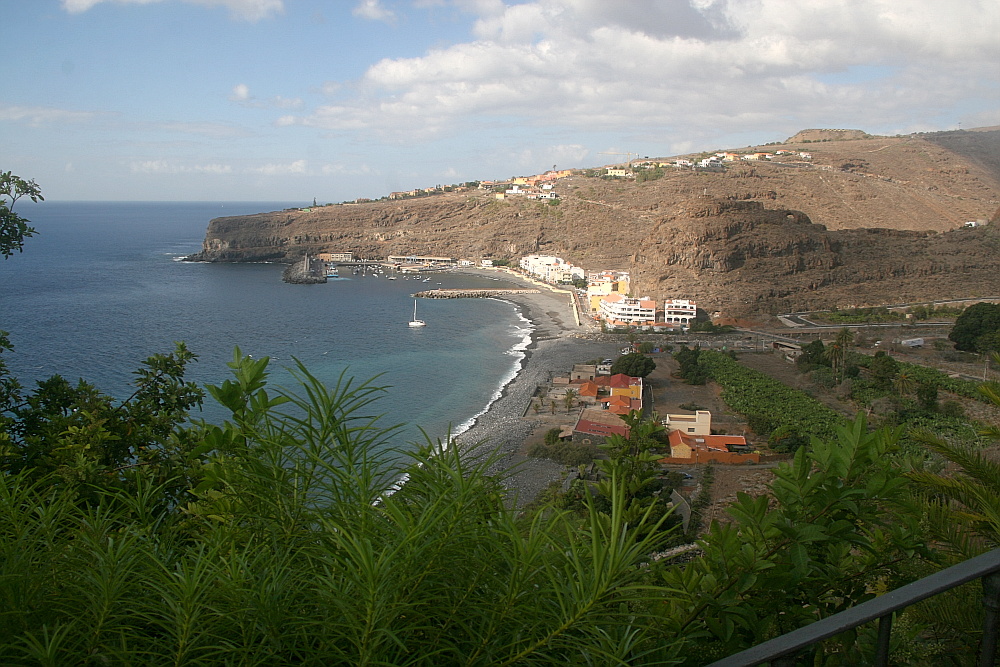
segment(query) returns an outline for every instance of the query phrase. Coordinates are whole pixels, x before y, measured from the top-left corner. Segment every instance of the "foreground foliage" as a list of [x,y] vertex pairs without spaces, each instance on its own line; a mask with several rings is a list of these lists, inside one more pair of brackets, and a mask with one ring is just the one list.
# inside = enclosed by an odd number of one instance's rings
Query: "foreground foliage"
[[[829,443],[814,439],[811,448],[798,450],[791,464],[778,467],[770,495],[754,498],[742,493],[727,510],[731,520],[727,524],[715,523],[701,542],[706,555],[683,568],[665,568],[662,582],[673,592],[664,608],[664,624],[670,632],[686,635],[697,646],[692,664],[724,656],[838,612],[874,596],[877,591],[907,583],[900,575],[899,563],[915,558],[924,550],[916,518],[895,515],[892,504],[902,498],[906,482],[893,467],[891,456],[899,436],[898,430],[869,431],[862,415],[851,424],[837,429],[837,438]],[[858,648],[852,640],[838,651],[853,656]]]
[[[504,506],[500,480],[486,475],[492,457],[472,465],[447,443],[424,446],[400,468],[399,453],[387,445],[394,428],[382,428],[370,408],[380,388],[344,380],[330,390],[300,367],[301,393],[267,393],[265,361],[238,357],[233,363],[235,378],[209,391],[233,413],[225,424],[194,427],[202,443],[188,451],[192,486],[175,507],[163,507],[164,492],[173,482],[136,470],[131,489],[68,483],[58,477],[9,470],[0,479],[0,662],[4,664],[218,664],[474,664],[493,665],[534,663],[619,664],[669,660],[676,649],[648,644],[648,624],[637,610],[658,592],[641,584],[638,563],[656,546],[656,530],[639,539],[622,516],[624,490],[611,480],[609,513],[592,512],[582,528],[559,513],[540,515],[526,525]],[[392,480],[404,471],[409,480],[393,494],[385,492]]]

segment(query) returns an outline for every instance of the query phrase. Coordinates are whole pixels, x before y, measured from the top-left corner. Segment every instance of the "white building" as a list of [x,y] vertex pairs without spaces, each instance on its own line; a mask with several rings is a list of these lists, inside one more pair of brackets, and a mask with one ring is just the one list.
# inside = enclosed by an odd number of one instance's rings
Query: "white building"
[[623,325],[652,325],[655,321],[655,301],[647,297],[634,298],[618,293],[612,293],[602,298],[600,302],[600,315],[605,321],[614,326]]
[[674,430],[680,430],[686,434],[697,435],[711,435],[711,412],[707,410],[698,410],[694,415],[686,414],[669,414],[661,419],[661,423],[666,429],[668,433]]
[[570,282],[577,278],[583,279],[585,275],[584,270],[569,263],[558,257],[537,255],[529,255],[521,258],[519,264],[522,269],[529,274],[551,283]]
[[697,306],[695,301],[684,299],[672,299],[664,301],[664,322],[670,324],[678,324],[686,327],[695,321],[697,313]]

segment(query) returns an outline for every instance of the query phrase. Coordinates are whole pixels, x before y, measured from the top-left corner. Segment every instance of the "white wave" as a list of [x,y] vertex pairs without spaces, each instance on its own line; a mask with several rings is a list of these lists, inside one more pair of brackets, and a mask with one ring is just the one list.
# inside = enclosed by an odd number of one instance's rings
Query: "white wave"
[[[515,303],[514,305],[521,324],[512,326],[514,332],[523,334],[520,340],[511,347],[505,354],[516,356],[517,360],[510,370],[501,380],[493,395],[481,411],[461,423],[449,432],[448,438],[441,446],[446,449],[448,444],[456,442],[458,437],[473,427],[478,419],[488,412],[491,406],[502,397],[504,389],[517,378],[518,374],[524,369],[524,360],[527,356],[526,352],[533,340],[532,335],[536,328],[532,321],[525,317]],[[401,489],[409,479],[409,473],[402,473],[374,503],[379,504],[383,498],[389,497]]]
[[450,439],[454,439],[472,428],[480,417],[487,413],[492,405],[502,397],[505,388],[516,379],[518,375],[524,368],[524,360],[527,356],[526,351],[530,346],[533,339],[532,335],[536,327],[518,308],[517,315],[522,324],[521,326],[514,325],[514,331],[523,334],[521,340],[504,353],[518,358],[510,370],[501,380],[497,388],[490,399],[482,410],[468,419],[462,422],[450,432]]

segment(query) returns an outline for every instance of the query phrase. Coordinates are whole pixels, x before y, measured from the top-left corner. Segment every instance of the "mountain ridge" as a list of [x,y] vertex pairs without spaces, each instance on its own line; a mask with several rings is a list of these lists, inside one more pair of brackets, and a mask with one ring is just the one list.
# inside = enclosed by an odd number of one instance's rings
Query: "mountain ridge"
[[[485,191],[451,192],[416,198],[329,206],[214,219],[209,224],[202,252],[191,258],[206,261],[291,261],[305,253],[349,250],[362,257],[416,254],[470,258],[514,258],[533,252],[558,255],[588,269],[613,268],[633,271],[635,291],[657,298],[696,298],[705,309],[739,317],[758,313],[880,303],[905,298],[917,301],[970,296],[972,282],[987,293],[1000,294],[1000,257],[996,218],[1000,202],[1000,130],[987,129],[894,137],[869,136],[859,130],[835,131],[836,141],[810,130],[795,134],[817,138],[756,149],[794,151],[780,162],[754,161],[731,163],[725,171],[666,168],[656,180],[610,180],[578,174],[557,181],[558,206],[509,195],[501,201]],[[989,225],[967,230],[966,221],[991,221]]]

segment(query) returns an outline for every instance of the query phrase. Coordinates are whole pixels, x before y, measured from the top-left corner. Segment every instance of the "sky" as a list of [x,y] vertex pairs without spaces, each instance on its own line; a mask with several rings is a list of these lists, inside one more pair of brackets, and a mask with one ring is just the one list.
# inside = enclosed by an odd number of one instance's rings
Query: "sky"
[[622,162],[629,155],[661,157],[780,141],[806,128],[847,128],[888,135],[1000,125],[1000,1],[987,0],[2,0],[3,31],[0,54],[9,67],[0,94],[0,170],[36,180],[47,200],[260,201],[336,202],[381,197],[393,191]]

